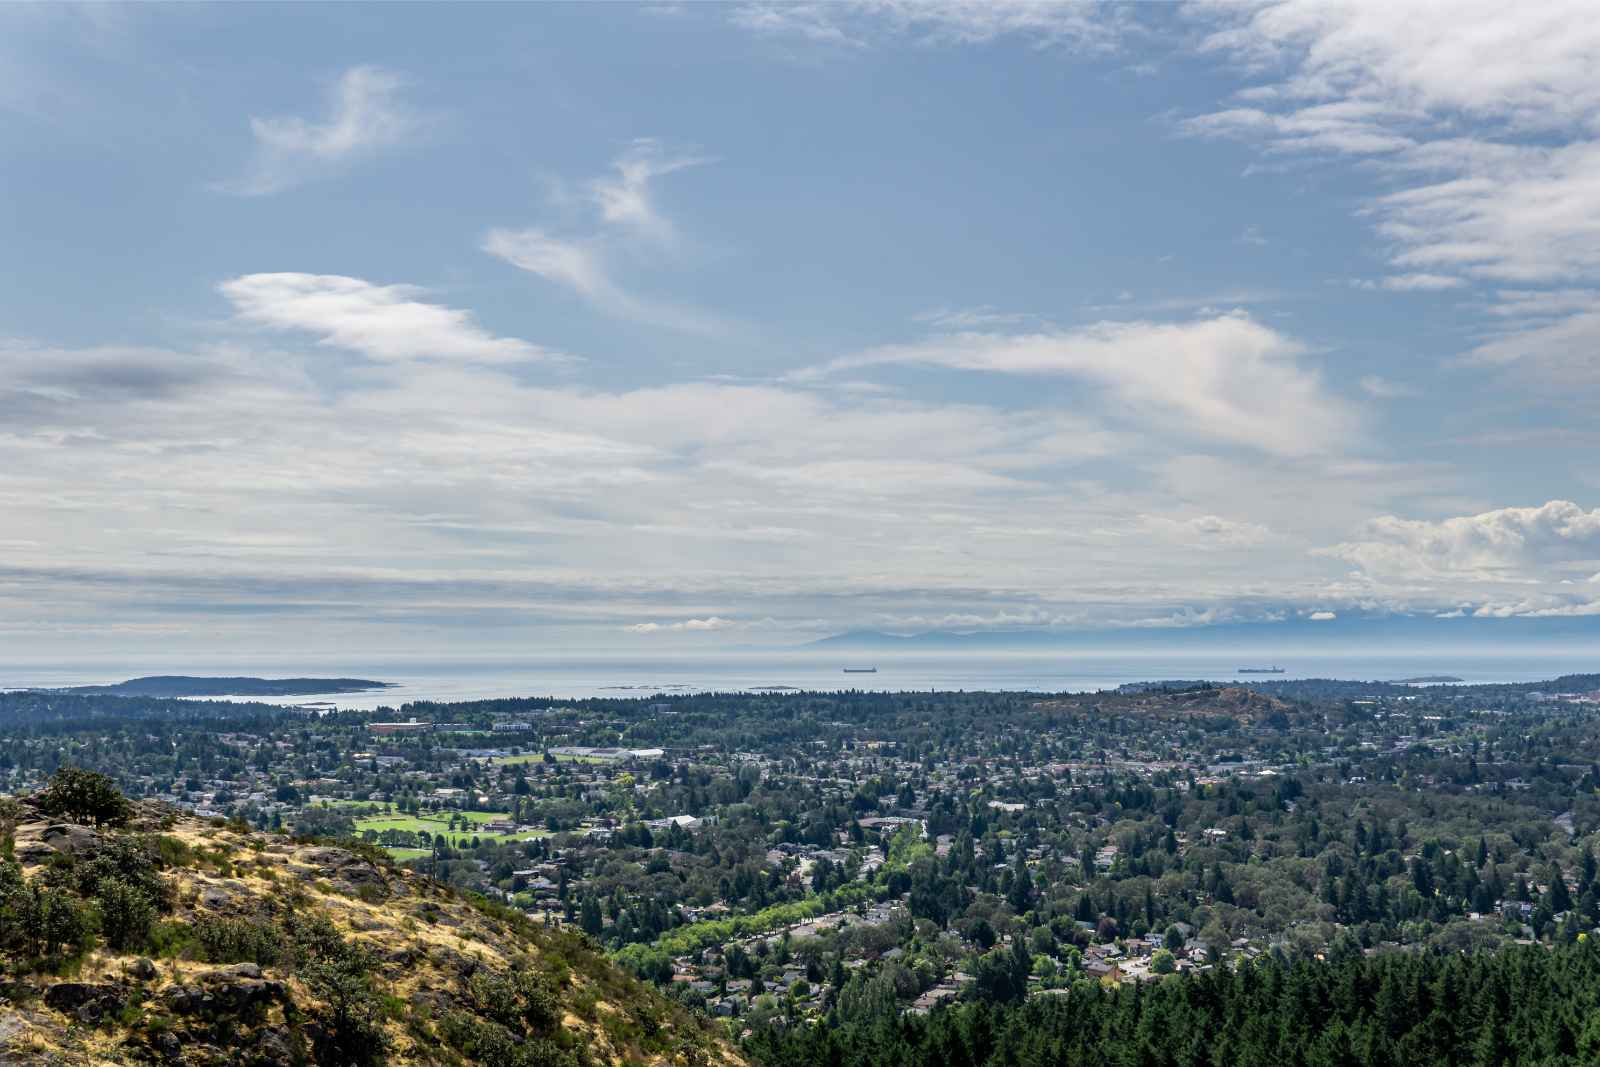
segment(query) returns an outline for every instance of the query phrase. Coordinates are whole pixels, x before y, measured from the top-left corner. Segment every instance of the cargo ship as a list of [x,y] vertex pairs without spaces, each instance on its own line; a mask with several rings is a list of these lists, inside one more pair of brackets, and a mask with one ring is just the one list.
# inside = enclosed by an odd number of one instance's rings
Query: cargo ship
[[848,666],[843,668],[843,673],[877,673],[877,669],[875,666],[855,667]]

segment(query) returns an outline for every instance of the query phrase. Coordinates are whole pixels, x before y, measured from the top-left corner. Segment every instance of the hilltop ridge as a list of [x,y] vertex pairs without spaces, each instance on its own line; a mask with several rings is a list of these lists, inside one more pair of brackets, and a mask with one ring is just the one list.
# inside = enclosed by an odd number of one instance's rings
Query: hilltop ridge
[[0,964],[0,1063],[24,1065],[189,1065],[410,1064],[576,1067],[607,1064],[739,1064],[739,1058],[703,1023],[604,959],[582,935],[533,923],[519,913],[455,892],[387,862],[382,853],[248,831],[239,825],[185,817],[148,803],[68,818],[37,797],[0,801]]

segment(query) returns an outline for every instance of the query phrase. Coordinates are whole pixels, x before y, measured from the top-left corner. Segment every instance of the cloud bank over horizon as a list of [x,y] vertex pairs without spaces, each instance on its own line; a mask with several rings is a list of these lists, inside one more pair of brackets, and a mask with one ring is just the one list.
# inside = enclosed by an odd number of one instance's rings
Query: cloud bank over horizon
[[[1292,620],[1340,625],[1385,615],[1574,618],[1600,614],[1600,477],[1588,462],[1600,327],[1600,23],[1552,8],[1285,3],[1137,9],[1050,4],[874,3],[581,12],[477,10],[452,27],[425,9],[405,10],[354,56],[332,35],[305,46],[294,11],[253,18],[255,51],[202,62],[176,11],[135,10],[92,44],[62,32],[49,12],[0,16],[35,48],[0,89],[0,137],[18,161],[19,241],[5,251],[24,286],[0,299],[0,638],[14,654],[285,649],[508,651],[537,647],[701,648],[797,645],[840,630],[1149,630]],[[559,39],[565,55],[534,71],[489,50],[470,77],[409,47],[438,34],[462,49],[491,30]],[[665,32],[699,61],[694,76],[663,85],[649,57]],[[132,104],[163,117],[136,137],[107,125]],[[88,47],[102,50],[104,82],[75,75]],[[372,27],[370,12],[327,12],[346,31]],[[610,83],[583,59],[618,49]],[[102,190],[126,181],[125,208]]]

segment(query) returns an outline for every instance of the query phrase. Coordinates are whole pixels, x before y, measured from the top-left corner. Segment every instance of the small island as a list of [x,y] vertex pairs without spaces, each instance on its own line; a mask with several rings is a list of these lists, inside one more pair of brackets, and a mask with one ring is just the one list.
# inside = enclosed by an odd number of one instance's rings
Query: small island
[[1464,682],[1464,678],[1448,675],[1424,675],[1393,680],[1392,684],[1447,684]]
[[305,677],[274,679],[241,677],[147,676],[107,685],[77,686],[51,690],[59,693],[88,696],[109,695],[114,696],[168,698],[233,696],[240,697],[284,697],[354,693],[393,688],[393,683],[358,678],[311,678]]

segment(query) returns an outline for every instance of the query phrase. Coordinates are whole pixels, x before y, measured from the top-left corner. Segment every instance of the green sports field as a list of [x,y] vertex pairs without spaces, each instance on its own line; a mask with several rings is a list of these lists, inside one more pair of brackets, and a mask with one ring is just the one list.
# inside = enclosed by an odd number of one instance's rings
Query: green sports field
[[[414,816],[398,812],[391,809],[386,812],[358,817],[354,821],[357,835],[369,830],[380,833],[385,830],[425,832],[435,835],[443,834],[453,846],[460,847],[476,837],[483,841],[519,841],[547,835],[547,831],[539,830],[516,832],[492,832],[471,829],[450,831],[451,815],[455,816],[459,825],[462,819],[477,827],[489,822],[508,818],[507,813],[470,811],[435,813],[429,812]],[[390,852],[398,858],[412,858],[416,855],[426,855],[424,850],[390,846]]]

